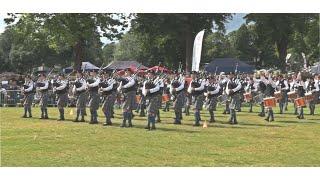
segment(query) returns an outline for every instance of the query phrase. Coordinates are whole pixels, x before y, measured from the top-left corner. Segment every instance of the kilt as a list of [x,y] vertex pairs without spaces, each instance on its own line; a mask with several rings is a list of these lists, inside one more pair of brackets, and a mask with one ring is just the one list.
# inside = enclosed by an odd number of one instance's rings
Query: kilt
[[158,105],[157,108],[160,109],[162,105],[162,94],[160,93],[156,95],[157,100],[158,104],[156,105]]
[[158,95],[154,95],[156,96],[147,97],[148,101],[147,102],[147,108],[146,108],[148,115],[155,115],[156,112],[157,114],[158,108],[158,104],[159,106],[158,100],[159,102],[159,97]]
[[87,94],[84,92],[80,93],[77,97],[76,106],[78,109],[84,109],[86,106]]
[[184,92],[181,92],[177,94],[176,97],[175,101],[173,103],[174,110],[178,110],[183,108],[184,106],[185,99]]
[[57,104],[58,108],[61,108],[66,107],[66,106],[68,102],[68,97],[67,93],[62,93],[64,94],[57,94],[58,100],[57,99]]
[[42,93],[41,91],[39,106],[42,108],[46,108],[48,104],[48,92],[47,91],[43,91]]
[[235,94],[231,96],[231,101],[229,105],[230,110],[231,109],[235,109],[240,102],[240,94],[238,93]]
[[98,93],[99,92],[94,91],[90,91],[92,92],[89,92],[89,102],[88,107],[89,105],[90,110],[97,110],[99,109],[100,97]]
[[122,105],[123,112],[124,111],[132,111],[134,108],[136,104],[136,92],[134,91],[130,91],[125,93],[124,94],[124,101]]
[[30,93],[32,94],[25,94],[24,101],[24,106],[26,107],[30,107],[32,104],[34,96],[34,94]]
[[214,110],[216,108],[217,102],[217,98],[218,97],[214,96],[210,98],[209,99],[208,106],[208,110]]
[[117,96],[116,97],[116,93],[115,91],[113,92],[109,95],[104,98],[104,103],[103,101],[102,109],[105,114],[107,118],[111,118],[112,112],[113,107]]
[[201,110],[203,105],[204,97],[204,95],[200,94],[202,95],[194,96],[194,104],[193,105],[194,109],[199,110]]

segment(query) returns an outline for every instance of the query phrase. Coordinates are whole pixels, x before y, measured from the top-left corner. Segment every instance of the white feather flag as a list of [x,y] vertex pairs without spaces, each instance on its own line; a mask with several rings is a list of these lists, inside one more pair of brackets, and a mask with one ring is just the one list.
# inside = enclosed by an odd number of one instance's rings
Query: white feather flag
[[192,67],[192,71],[199,71],[199,69],[201,57],[202,44],[204,33],[205,30],[203,30],[199,32],[196,36],[194,42],[193,50]]

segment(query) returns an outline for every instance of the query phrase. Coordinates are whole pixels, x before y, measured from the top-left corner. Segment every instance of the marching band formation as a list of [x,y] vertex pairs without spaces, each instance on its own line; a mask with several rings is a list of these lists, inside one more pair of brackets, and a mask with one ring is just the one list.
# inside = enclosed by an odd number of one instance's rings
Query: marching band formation
[[249,112],[250,114],[255,103],[262,108],[258,116],[265,117],[266,121],[270,122],[275,120],[273,110],[279,103],[280,114],[287,110],[287,106],[289,102],[293,102],[294,106],[294,113],[300,119],[304,119],[304,108],[309,107],[311,116],[315,113],[315,104],[319,103],[320,89],[320,75],[304,76],[301,72],[283,75],[269,72],[265,70],[261,70],[254,74],[221,73],[218,75],[193,72],[187,75],[182,73],[168,74],[152,71],[148,71],[143,75],[131,72],[131,68],[127,68],[123,77],[114,72],[109,72],[100,73],[92,70],[88,76],[83,71],[76,71],[76,80],[69,80],[69,75],[60,74],[55,78],[50,80],[45,74],[40,74],[36,82],[33,81],[30,75],[26,75],[24,85],[22,89],[24,96],[24,113],[23,118],[32,117],[31,109],[34,95],[37,91],[40,95],[40,100],[39,104],[41,111],[41,115],[40,119],[48,119],[48,90],[52,89],[57,98],[57,106],[60,115],[59,121],[65,120],[64,114],[65,114],[64,108],[67,106],[69,89],[76,98],[76,116],[74,122],[85,122],[86,106],[90,108],[90,124],[98,124],[98,110],[102,101],[102,111],[105,116],[105,121],[104,126],[111,126],[114,115],[114,106],[117,99],[122,99],[122,115],[123,119],[121,127],[133,127],[133,110],[141,116],[147,116],[146,130],[156,130],[156,122],[161,122],[160,115],[160,110],[164,104],[163,111],[169,111],[170,103],[172,102],[175,116],[173,124],[182,124],[183,114],[183,108],[185,115],[190,115],[190,108],[192,107],[194,114],[194,126],[200,126],[201,118],[201,111],[208,110],[210,115],[209,123],[214,123],[216,107],[218,103],[225,105],[223,114],[230,114],[229,124],[238,124],[237,112],[241,111],[242,102],[247,102],[249,105]]

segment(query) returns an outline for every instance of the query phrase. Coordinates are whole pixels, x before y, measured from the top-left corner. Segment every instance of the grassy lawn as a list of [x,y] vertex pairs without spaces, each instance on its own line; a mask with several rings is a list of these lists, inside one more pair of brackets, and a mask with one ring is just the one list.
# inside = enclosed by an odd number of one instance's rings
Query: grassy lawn
[[[0,108],[1,122],[1,166],[320,166],[320,105],[316,105],[316,116],[305,115],[306,120],[299,120],[292,113],[294,109],[290,106],[286,114],[278,114],[279,110],[275,109],[275,122],[269,123],[257,116],[260,107],[255,107],[254,113],[247,113],[248,108],[244,107],[242,112],[238,114],[239,125],[231,125],[227,124],[228,115],[221,115],[222,107],[218,108],[216,112],[217,123],[210,124],[208,128],[192,127],[193,116],[184,117],[182,125],[172,125],[173,112],[161,112],[162,122],[157,124],[157,130],[149,132],[144,129],[146,119],[135,116],[134,121],[134,128],[119,128],[121,120],[120,110],[116,110],[114,126],[105,128],[101,125],[104,119],[99,108],[100,125],[90,125],[86,123],[71,123],[74,117],[69,114],[70,108],[66,110],[66,122],[57,122],[58,112],[57,108],[49,108],[50,120],[38,120],[40,108],[33,108],[33,119],[21,119],[23,108]],[[203,111],[201,119],[209,119],[208,111]],[[305,114],[310,113],[306,107]]]

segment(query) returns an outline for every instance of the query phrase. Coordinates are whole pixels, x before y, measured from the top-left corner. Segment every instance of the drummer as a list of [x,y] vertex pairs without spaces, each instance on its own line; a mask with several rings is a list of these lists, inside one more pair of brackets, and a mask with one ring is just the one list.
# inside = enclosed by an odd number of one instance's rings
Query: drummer
[[[266,82],[266,86],[265,95],[267,97],[273,97],[274,95],[274,94],[276,87],[275,77],[273,77],[273,78],[269,76],[267,80],[264,82]],[[267,109],[267,118],[265,118],[265,120],[271,122],[269,121],[274,121],[274,115],[272,107],[266,107]]]
[[319,90],[319,86],[318,82],[314,81],[316,80],[312,78],[310,78],[307,84],[307,91],[312,93],[313,97],[313,98],[309,103],[310,115],[314,115],[316,101],[317,101]]
[[280,74],[279,76],[279,80],[276,83],[277,88],[278,88],[280,92],[281,90],[281,94],[282,98],[279,101],[280,114],[283,114],[284,108],[285,108],[285,104],[287,99],[287,92],[289,91],[289,87],[288,82],[286,79],[284,79],[283,75]]
[[[290,92],[296,92],[297,90],[297,78],[296,74],[294,74],[291,76],[292,78],[289,84],[290,88]],[[294,105],[295,112],[294,110],[294,115],[298,115],[298,110],[295,103],[293,103]]]
[[[257,82],[256,84],[251,76],[248,80],[247,85],[245,88],[245,91],[252,94],[250,95],[253,97],[257,94]],[[253,104],[253,99],[252,97],[251,100],[249,102],[249,112],[252,112]]]
[[[297,84],[297,93],[299,98],[304,97],[305,95],[306,89],[306,85],[302,78],[300,72],[297,77],[297,81],[296,86]],[[303,108],[305,107],[301,106],[299,107],[298,108],[299,113],[297,117],[299,119],[304,119],[304,115]]]

